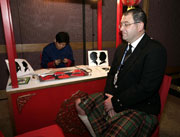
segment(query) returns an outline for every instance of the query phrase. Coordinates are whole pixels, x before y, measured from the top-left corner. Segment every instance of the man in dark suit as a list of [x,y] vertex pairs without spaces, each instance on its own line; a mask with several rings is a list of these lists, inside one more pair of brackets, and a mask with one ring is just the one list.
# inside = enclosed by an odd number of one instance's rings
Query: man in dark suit
[[99,93],[91,95],[85,98],[77,99],[76,102],[76,106],[79,116],[88,128],[92,136],[106,137],[107,136],[112,137],[116,136],[125,137],[131,137],[135,136],[139,137],[144,136],[151,136],[152,133],[157,123],[157,116],[160,111],[160,97],[158,92],[162,81],[165,70],[167,57],[165,48],[158,42],[152,39],[145,33],[146,25],[146,16],[142,9],[133,9],[124,13],[122,18],[120,27],[122,34],[123,38],[126,42],[119,46],[116,50],[110,71],[109,72],[107,78],[105,89],[103,94]]

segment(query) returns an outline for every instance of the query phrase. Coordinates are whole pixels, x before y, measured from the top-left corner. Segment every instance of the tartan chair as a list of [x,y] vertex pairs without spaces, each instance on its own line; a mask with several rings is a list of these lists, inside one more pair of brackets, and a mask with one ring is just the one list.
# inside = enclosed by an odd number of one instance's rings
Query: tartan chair
[[[161,107],[160,114],[158,116],[158,121],[160,122],[161,115],[163,111],[167,98],[169,89],[170,88],[171,80],[172,78],[170,76],[164,75],[164,77],[159,91],[161,102]],[[158,125],[153,133],[151,137],[159,137],[159,127],[160,129],[159,125]]]

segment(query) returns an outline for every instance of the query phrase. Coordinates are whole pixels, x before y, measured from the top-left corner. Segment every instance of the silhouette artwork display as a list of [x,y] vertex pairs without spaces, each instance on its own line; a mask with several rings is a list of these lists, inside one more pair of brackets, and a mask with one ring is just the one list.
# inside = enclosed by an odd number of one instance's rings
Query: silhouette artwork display
[[[30,64],[24,59],[15,59],[16,70],[17,76],[17,77],[25,75],[34,73],[34,71]],[[9,71],[9,62],[7,58],[5,61],[7,65]]]
[[88,58],[89,66],[108,66],[109,65],[108,60],[108,54],[106,50],[90,50],[92,51],[88,51]]

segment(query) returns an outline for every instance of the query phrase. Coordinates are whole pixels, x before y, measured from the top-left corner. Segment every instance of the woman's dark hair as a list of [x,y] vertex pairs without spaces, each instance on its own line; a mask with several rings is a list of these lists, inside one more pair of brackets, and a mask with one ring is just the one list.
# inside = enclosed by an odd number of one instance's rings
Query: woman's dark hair
[[66,32],[58,32],[60,33],[56,34],[56,42],[60,43],[65,42],[67,44],[69,44],[70,40],[69,39],[69,34]]

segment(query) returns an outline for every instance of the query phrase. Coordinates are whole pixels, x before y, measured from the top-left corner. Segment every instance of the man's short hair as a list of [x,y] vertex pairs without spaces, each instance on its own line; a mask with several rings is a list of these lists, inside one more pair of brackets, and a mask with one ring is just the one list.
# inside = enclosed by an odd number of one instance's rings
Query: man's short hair
[[144,29],[146,29],[147,21],[147,17],[144,11],[140,8],[134,8],[136,9],[131,9],[127,11],[126,11],[122,14],[126,16],[129,14],[132,14],[133,18],[136,23],[141,22],[145,23],[144,24]]
[[60,32],[56,34],[56,42],[60,43],[65,42],[67,44],[69,44],[69,34],[66,32]]

